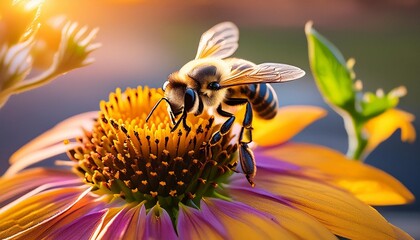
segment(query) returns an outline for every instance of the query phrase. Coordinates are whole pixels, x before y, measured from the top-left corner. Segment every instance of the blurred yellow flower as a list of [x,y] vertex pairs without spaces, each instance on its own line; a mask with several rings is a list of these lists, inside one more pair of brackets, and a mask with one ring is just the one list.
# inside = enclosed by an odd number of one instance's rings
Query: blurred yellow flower
[[[54,19],[45,28],[41,26],[39,17],[43,1],[22,1],[14,1],[6,0],[0,2],[0,107],[3,106],[11,95],[16,94],[36,88],[50,82],[59,76],[76,68],[86,66],[94,61],[88,56],[101,45],[97,43],[92,43],[99,29],[88,30],[87,26],[81,27],[76,23],[67,20],[63,17]],[[34,66],[44,68],[43,72],[29,79],[26,79]]]
[[416,132],[414,127],[412,124],[415,118],[413,114],[394,108],[388,110],[382,114],[368,121],[364,126],[367,135],[368,143],[365,152],[366,155],[376,148],[379,144],[388,139],[396,130],[401,129],[401,141],[408,142],[414,142],[416,138]]
[[30,0],[4,0],[0,2],[0,46],[5,44],[10,45],[20,42],[28,40],[32,35],[34,35],[39,27],[39,18],[43,1],[37,0],[38,1]]

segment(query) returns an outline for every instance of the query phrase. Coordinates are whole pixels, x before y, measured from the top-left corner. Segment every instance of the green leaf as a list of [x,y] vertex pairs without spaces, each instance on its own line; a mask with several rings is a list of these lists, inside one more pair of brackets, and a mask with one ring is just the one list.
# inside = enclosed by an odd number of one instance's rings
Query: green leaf
[[368,120],[381,114],[388,110],[397,106],[401,96],[405,95],[405,91],[406,91],[404,87],[400,87],[393,90],[388,93],[389,94],[384,95],[382,90],[378,90],[376,94],[370,92],[366,92],[363,97],[363,101],[360,101],[361,113],[364,119]]
[[312,22],[308,22],[305,27],[308,45],[309,59],[312,72],[316,82],[326,102],[347,111],[353,111],[355,104],[355,91],[353,85],[352,70],[347,67],[345,59],[336,47],[324,37],[318,33],[315,29],[312,28]]

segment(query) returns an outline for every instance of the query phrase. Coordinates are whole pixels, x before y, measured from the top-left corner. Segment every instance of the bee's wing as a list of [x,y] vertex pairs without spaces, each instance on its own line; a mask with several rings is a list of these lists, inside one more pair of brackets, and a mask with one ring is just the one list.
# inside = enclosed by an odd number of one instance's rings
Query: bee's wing
[[204,33],[201,37],[197,52],[195,59],[198,59],[210,57],[218,58],[222,59],[228,57],[234,53],[238,47],[239,32],[237,26],[230,22],[224,22],[216,25]]
[[220,80],[220,86],[223,88],[239,85],[251,84],[256,83],[279,83],[294,80],[304,76],[305,72],[297,67],[285,64],[273,63],[265,63],[257,65],[245,60],[239,59],[228,59],[227,63],[231,65],[231,74],[227,78]]

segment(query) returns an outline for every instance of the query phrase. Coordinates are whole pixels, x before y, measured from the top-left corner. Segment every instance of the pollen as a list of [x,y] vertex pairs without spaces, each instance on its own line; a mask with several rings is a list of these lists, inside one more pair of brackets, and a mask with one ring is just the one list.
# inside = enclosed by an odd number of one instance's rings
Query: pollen
[[181,127],[172,133],[172,123],[164,105],[160,105],[148,121],[144,121],[154,105],[164,95],[161,90],[138,87],[137,89],[128,89],[123,92],[119,89],[109,95],[109,100],[100,102],[100,112],[92,130],[85,130],[84,135],[77,139],[81,145],[67,152],[70,158],[77,163],[75,169],[87,184],[95,185],[97,194],[107,194],[119,197],[129,202],[141,202],[146,201],[146,205],[151,207],[157,204],[165,208],[176,208],[180,202],[187,205],[192,201],[194,205],[198,205],[202,197],[211,196],[216,188],[225,180],[227,175],[231,174],[237,147],[229,134],[224,135],[222,140],[215,146],[208,144],[213,133],[218,130],[220,126],[215,124],[212,116],[203,114],[199,117],[192,115],[187,116],[187,122],[191,129],[187,131]]

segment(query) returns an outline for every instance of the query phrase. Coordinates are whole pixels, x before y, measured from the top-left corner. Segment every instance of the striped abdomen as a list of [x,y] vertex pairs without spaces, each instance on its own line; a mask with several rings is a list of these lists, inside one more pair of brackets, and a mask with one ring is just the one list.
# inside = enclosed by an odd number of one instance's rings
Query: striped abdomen
[[259,84],[252,84],[241,86],[241,93],[246,96],[249,100],[251,104],[255,114],[259,117],[265,119],[271,119],[275,117],[277,112],[278,104],[278,100],[275,91],[270,84],[266,83]]

